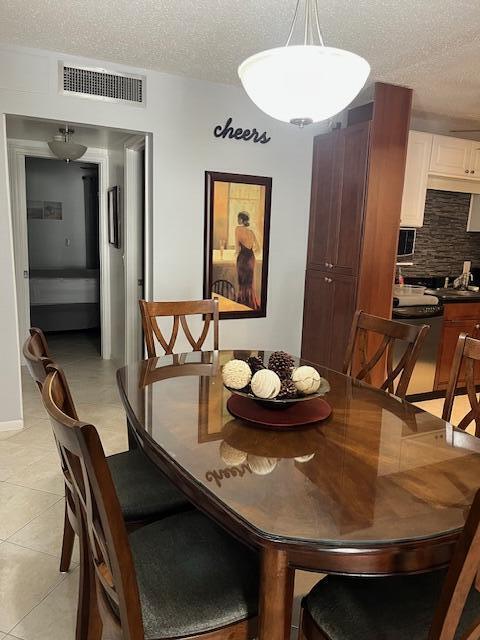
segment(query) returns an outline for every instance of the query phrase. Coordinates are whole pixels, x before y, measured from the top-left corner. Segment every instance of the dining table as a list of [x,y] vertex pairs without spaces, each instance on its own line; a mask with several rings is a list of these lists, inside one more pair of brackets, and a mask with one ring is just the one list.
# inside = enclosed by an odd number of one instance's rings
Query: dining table
[[[118,370],[117,381],[135,446],[140,446],[151,461],[202,511],[237,539],[258,550],[260,558],[260,580],[258,640],[287,640],[290,636],[295,569],[351,576],[379,576],[420,573],[447,566],[480,482],[480,440],[417,407],[386,392],[338,372],[314,365],[328,384],[324,400],[332,407],[329,418],[306,426],[272,429],[232,416],[226,404],[232,393],[222,383],[222,367],[227,361],[256,355],[268,363],[269,351],[253,350],[197,352],[156,357],[130,364]],[[295,366],[310,364],[296,357]],[[294,404],[286,410],[296,411]]]

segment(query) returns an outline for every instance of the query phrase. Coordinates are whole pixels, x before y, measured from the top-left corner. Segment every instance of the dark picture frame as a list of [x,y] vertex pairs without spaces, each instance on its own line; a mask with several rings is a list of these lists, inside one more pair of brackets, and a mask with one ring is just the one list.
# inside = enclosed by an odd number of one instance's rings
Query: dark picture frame
[[107,190],[108,227],[108,242],[116,248],[120,248],[120,226],[119,222],[120,214],[119,216],[120,206],[120,187],[115,186]]
[[[268,177],[205,171],[204,271],[203,286],[203,298],[219,297],[220,319],[254,318],[266,317],[267,305],[268,271],[272,178]],[[247,245],[241,244],[243,238]]]

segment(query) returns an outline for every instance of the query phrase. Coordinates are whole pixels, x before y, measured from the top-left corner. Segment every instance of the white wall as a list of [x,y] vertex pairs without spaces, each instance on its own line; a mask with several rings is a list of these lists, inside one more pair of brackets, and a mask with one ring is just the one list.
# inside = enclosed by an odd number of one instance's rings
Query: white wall
[[26,184],[27,201],[53,201],[62,203],[62,220],[28,219],[29,264],[31,269],[74,268],[86,268],[85,214],[83,177],[92,173],[82,168],[82,164],[74,162],[68,163],[58,160],[39,158],[26,158]]
[[[5,46],[0,48],[0,112],[150,132],[153,136],[153,289],[155,299],[201,298],[202,294],[204,203],[204,170],[211,170],[273,177],[268,303],[267,318],[223,321],[221,327],[221,347],[247,347],[282,348],[298,353],[300,348],[311,167],[313,127],[301,130],[269,118],[253,105],[241,88],[205,82],[59,54]],[[146,74],[147,78],[147,107],[143,108],[58,95],[58,60]],[[268,131],[272,141],[265,145],[250,142],[218,139],[213,136],[213,128],[231,116],[235,126]],[[0,208],[6,207],[2,198]]]
[[125,287],[123,254],[124,248],[123,209],[124,175],[124,147],[108,150],[109,164],[108,188],[120,186],[120,245],[118,249],[112,245],[108,245],[108,251],[110,267],[111,342],[112,346],[111,357],[119,367],[124,364],[125,342]]
[[22,426],[23,415],[21,401],[20,369],[18,345],[19,339],[16,312],[16,294],[14,274],[12,228],[10,214],[10,203],[6,138],[5,116],[0,115],[0,281],[0,301],[1,305],[0,326],[2,365],[0,372],[0,430],[18,428]]

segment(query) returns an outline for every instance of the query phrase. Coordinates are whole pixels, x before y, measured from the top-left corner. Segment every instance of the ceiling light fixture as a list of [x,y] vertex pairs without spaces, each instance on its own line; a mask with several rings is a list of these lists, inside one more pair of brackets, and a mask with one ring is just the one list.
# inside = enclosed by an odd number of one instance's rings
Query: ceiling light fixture
[[[272,117],[301,127],[330,118],[347,107],[358,94],[364,85],[370,72],[370,67],[367,61],[358,55],[348,51],[325,46],[320,28],[317,0],[297,0],[294,17],[285,46],[260,52],[246,59],[238,68],[238,74],[248,95],[259,108]],[[303,44],[292,46],[291,41],[300,16],[300,8],[303,3],[305,8],[303,27]]]
[[63,128],[59,129],[60,134],[57,134],[52,140],[48,142],[48,146],[54,155],[68,163],[73,160],[77,160],[83,156],[87,150],[87,147],[72,140],[72,136],[76,131],[67,125]]

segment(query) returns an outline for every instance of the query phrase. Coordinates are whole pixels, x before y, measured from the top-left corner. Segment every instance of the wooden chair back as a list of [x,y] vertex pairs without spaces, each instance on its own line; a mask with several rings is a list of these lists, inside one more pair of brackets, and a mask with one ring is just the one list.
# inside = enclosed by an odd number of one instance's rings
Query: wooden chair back
[[[47,375],[47,366],[53,362],[49,352],[48,344],[44,334],[40,329],[33,327],[29,331],[30,335],[25,341],[23,345],[23,354],[30,374],[41,392],[44,381]],[[66,381],[63,371],[61,373],[65,381],[64,389],[65,395],[62,401],[62,410],[69,416],[74,419],[78,419],[77,414],[70,390]]]
[[[468,595],[474,583],[477,589],[479,588],[478,576],[480,569],[480,489],[476,494],[466,520],[464,528],[456,545],[429,633],[428,640],[454,640],[456,633]],[[480,631],[480,613],[474,626],[459,640],[472,640],[479,637]]]
[[[382,368],[381,375],[383,379],[385,365],[386,363],[386,377],[379,387],[401,398],[405,398],[414,367],[429,328],[427,325],[416,326],[385,319],[370,315],[360,310],[356,312],[353,321],[343,367],[343,373],[367,382],[371,382],[371,375],[376,367]],[[401,341],[405,343],[405,349],[398,362],[394,365],[393,355],[396,341]],[[369,348],[369,339],[374,333],[378,345],[375,350]],[[398,381],[395,389],[395,382],[398,377]]]
[[478,375],[478,363],[480,360],[480,340],[470,337],[465,333],[461,333],[458,340],[452,364],[442,416],[443,420],[450,421],[455,397],[455,393],[459,384],[459,379],[463,370],[465,382],[461,385],[466,387],[470,409],[458,424],[457,428],[464,430],[474,421],[475,423],[475,435],[480,438],[480,405],[477,397],[476,388],[476,384],[480,383]]
[[86,545],[92,563],[97,595],[97,604],[103,626],[103,637],[130,640],[144,640],[144,631],[137,580],[125,525],[117,495],[99,436],[94,426],[71,418],[62,410],[63,400],[67,392],[66,382],[60,368],[50,363],[42,391],[42,398],[70,476],[80,522],[81,544]]
[[220,279],[213,282],[212,287],[212,292],[220,295],[231,300],[236,301],[236,294],[234,285],[229,281],[224,279]]
[[[148,302],[144,300],[139,301],[147,352],[149,358],[157,356],[155,344],[155,339],[159,342],[165,354],[172,354],[178,334],[180,325],[193,351],[201,351],[207,337],[211,322],[213,322],[213,350],[219,350],[219,319],[218,300],[214,299],[209,300],[165,302]],[[193,338],[186,316],[203,315],[203,328],[198,339]],[[157,318],[162,317],[173,317],[173,325],[170,338],[166,338],[158,325]]]

